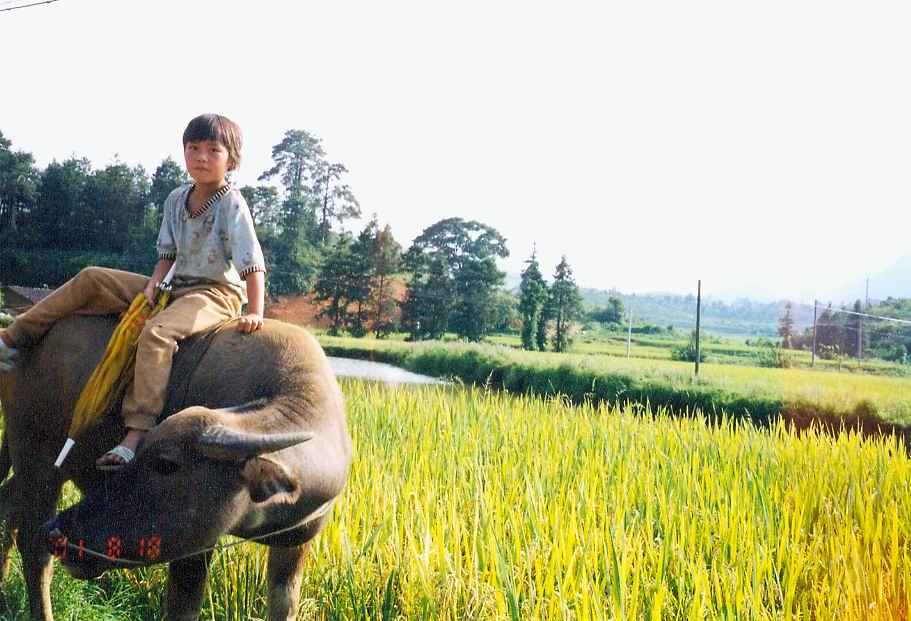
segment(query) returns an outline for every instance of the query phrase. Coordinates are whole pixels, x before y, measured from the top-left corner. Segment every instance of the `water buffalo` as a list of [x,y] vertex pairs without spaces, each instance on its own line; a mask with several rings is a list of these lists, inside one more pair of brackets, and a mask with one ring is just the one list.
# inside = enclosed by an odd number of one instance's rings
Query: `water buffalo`
[[[273,320],[253,334],[241,334],[230,327],[183,342],[175,357],[163,422],[146,435],[133,463],[115,474],[98,472],[93,460],[124,435],[123,422],[116,409],[79,441],[60,470],[52,465],[64,441],[75,402],[116,324],[115,318],[76,316],[59,321],[37,346],[25,350],[15,370],[0,377],[0,392],[5,418],[4,446],[0,454],[0,469],[11,462],[15,476],[0,490],[0,502],[8,498],[7,507],[0,507],[17,533],[32,619],[52,620],[49,589],[53,551],[69,572],[88,579],[110,568],[170,562],[165,604],[169,620],[196,619],[201,608],[211,550],[220,536],[230,534],[268,544],[269,620],[296,618],[302,570],[309,542],[326,522],[333,502],[346,482],[352,450],[341,393],[321,348],[307,331]],[[83,501],[53,518],[61,485],[71,479],[86,495]]]

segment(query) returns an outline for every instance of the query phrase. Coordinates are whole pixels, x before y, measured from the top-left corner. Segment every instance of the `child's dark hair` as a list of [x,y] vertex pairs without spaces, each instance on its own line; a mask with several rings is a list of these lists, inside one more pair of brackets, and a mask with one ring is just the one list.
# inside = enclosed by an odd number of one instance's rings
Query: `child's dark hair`
[[230,161],[228,170],[234,170],[239,167],[241,160],[242,134],[238,125],[226,117],[212,113],[206,113],[193,118],[189,123],[183,134],[183,144],[185,148],[189,142],[208,141],[216,141],[222,143],[227,149]]

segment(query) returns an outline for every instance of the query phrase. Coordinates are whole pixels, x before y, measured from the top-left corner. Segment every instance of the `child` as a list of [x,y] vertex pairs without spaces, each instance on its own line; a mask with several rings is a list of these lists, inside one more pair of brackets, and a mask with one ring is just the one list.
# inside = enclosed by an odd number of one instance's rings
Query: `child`
[[157,286],[174,265],[170,304],[144,326],[138,342],[134,380],[124,398],[122,411],[128,432],[122,441],[96,461],[99,469],[116,470],[131,461],[145,432],[155,425],[164,405],[173,356],[180,340],[239,316],[242,304],[247,303],[247,313],[240,317],[237,329],[248,334],[263,326],[265,268],[263,256],[244,197],[224,177],[240,165],[241,129],[229,119],[215,114],[204,114],[191,120],[183,135],[185,163],[193,183],[175,189],[165,201],[157,246],[159,259],[151,277],[106,268],[88,267],[13,322],[0,336],[0,368],[11,370],[18,348],[36,342],[57,319],[69,314],[104,314],[124,312],[140,291],[151,303]]

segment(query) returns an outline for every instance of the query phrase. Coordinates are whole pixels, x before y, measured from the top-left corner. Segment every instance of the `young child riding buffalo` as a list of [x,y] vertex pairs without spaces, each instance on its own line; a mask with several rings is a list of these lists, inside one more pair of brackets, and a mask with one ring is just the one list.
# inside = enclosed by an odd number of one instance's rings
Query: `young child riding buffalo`
[[184,155],[188,173],[195,182],[177,188],[166,198],[157,245],[159,259],[151,276],[98,267],[87,268],[19,317],[0,336],[0,369],[11,370],[19,347],[26,347],[41,338],[55,321],[68,314],[108,314],[125,312],[140,291],[152,304],[157,286],[174,266],[170,305],[146,323],[139,338],[133,382],[124,398],[122,411],[128,432],[120,443],[97,460],[99,469],[118,469],[131,461],[144,434],[154,426],[164,406],[172,359],[180,340],[240,316],[242,304],[247,303],[247,313],[241,316],[236,329],[249,334],[263,325],[265,265],[248,206],[240,192],[226,180],[226,174],[240,166],[241,130],[233,121],[216,114],[203,114],[191,120],[183,134]]

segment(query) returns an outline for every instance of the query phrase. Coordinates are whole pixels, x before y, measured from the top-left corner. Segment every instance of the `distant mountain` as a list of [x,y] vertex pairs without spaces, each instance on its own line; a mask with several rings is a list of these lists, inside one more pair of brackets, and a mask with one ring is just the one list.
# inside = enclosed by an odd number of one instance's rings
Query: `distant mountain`
[[[758,302],[744,298],[728,303],[712,298],[702,298],[701,326],[708,333],[743,336],[776,336],[779,318],[784,312],[784,302]],[[634,323],[647,323],[664,327],[670,325],[683,330],[695,329],[696,317],[696,296],[658,293],[636,294],[626,294],[613,290],[608,291],[584,288],[579,288],[585,303],[594,306],[605,306],[610,297],[618,297],[622,299],[627,312],[632,311]]]
[[[884,300],[889,297],[898,298],[911,298],[911,252],[897,259],[894,263],[881,273],[870,276],[870,300]],[[852,303],[856,300],[864,301],[866,294],[866,279],[859,279],[831,292],[826,302],[831,301],[836,305]]]
[[[720,335],[777,337],[779,319],[785,312],[786,300],[764,302],[744,297],[727,302],[713,297],[703,297],[701,324],[706,332]],[[634,324],[646,323],[664,327],[671,325],[678,329],[691,330],[695,327],[696,296],[665,293],[622,293],[616,290],[580,288],[585,305],[605,307],[610,297],[621,297],[627,311],[632,310]],[[911,298],[911,252],[901,258],[883,272],[870,278],[870,303],[888,298]],[[866,282],[851,283],[819,301],[821,309],[831,303],[834,307],[849,306],[857,299],[864,300]],[[813,325],[813,303],[791,303],[797,333]],[[520,274],[507,273],[505,287],[517,294],[520,281]]]

